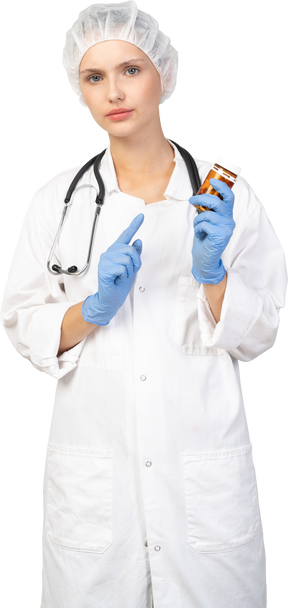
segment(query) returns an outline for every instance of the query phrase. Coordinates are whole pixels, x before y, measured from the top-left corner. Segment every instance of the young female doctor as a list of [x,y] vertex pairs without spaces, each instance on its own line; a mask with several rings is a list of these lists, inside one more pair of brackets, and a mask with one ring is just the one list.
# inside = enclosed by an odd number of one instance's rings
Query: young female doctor
[[[71,275],[55,271],[55,263],[64,270],[73,264],[80,268],[86,257],[98,186],[92,164],[77,185],[91,185],[78,190],[53,257],[53,275],[46,264],[56,234],[64,200],[75,171],[65,171],[38,190],[27,214],[12,264],[2,307],[2,322],[15,348],[37,368],[58,379],[44,478],[43,573],[42,608],[217,608],[266,608],[265,553],[252,450],[241,392],[237,360],[250,361],[275,344],[280,308],[284,306],[287,273],[283,251],[263,207],[246,180],[239,176],[232,192],[225,184],[212,182],[222,198],[205,194],[193,197],[187,167],[177,147],[163,135],[158,107],[176,88],[177,53],[152,16],[138,10],[134,1],[115,4],[95,4],[82,11],[67,36],[63,59],[72,86],[99,126],[109,134],[109,143],[98,168],[105,187],[105,199],[97,223],[90,267],[86,273]],[[206,176],[212,164],[196,160],[201,182]],[[212,209],[198,215],[194,205],[200,203]]]

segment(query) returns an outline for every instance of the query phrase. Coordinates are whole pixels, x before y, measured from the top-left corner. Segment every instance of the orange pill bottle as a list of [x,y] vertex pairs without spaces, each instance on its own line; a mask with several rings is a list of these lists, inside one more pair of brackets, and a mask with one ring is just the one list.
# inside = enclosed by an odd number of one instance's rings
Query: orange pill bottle
[[[219,156],[217,157],[212,169],[210,170],[205,179],[197,194],[201,194],[206,193],[218,196],[222,201],[223,198],[212,186],[209,181],[212,178],[217,179],[226,183],[231,189],[235,183],[239,174],[240,174],[241,168]],[[206,210],[210,210],[208,207],[195,205],[195,207],[199,213]]]

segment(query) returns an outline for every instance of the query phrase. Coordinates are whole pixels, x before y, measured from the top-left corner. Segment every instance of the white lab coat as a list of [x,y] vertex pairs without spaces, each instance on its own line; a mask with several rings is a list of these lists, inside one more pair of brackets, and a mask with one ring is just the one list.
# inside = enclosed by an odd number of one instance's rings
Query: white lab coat
[[[58,378],[44,478],[43,567],[42,608],[151,608],[153,590],[154,608],[266,608],[265,553],[252,450],[241,392],[238,361],[250,361],[272,346],[276,338],[280,308],[284,306],[287,275],[283,250],[263,207],[246,180],[240,176],[233,189],[235,196],[234,216],[236,227],[222,258],[228,277],[220,322],[216,324],[201,286],[191,275],[194,207],[188,203],[192,190],[185,163],[175,147],[175,168],[165,193],[165,200],[145,206],[144,200],[120,192],[109,145],[99,168],[106,187],[106,199],[99,219],[91,267],[86,275],[77,277],[53,276],[47,271],[47,258],[59,223],[64,197],[77,169],[63,172],[37,191],[27,214],[11,268],[2,307],[2,322],[16,349],[38,369]],[[108,325],[96,329],[86,339],[57,358],[62,318],[69,307],[97,291],[97,269],[99,257],[141,211],[146,217],[135,237],[143,239],[142,265],[126,301]],[[56,254],[64,269],[75,263],[79,268],[85,262],[94,208],[92,189],[84,189],[70,211]],[[202,182],[212,165],[196,159]],[[81,182],[97,185],[92,168]]]

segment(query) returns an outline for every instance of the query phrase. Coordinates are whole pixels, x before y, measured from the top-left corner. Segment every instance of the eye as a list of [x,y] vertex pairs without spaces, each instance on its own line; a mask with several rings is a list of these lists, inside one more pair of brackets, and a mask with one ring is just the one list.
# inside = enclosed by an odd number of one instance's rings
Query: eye
[[[99,76],[96,74],[92,75],[94,76],[90,76],[89,75],[88,82],[94,82],[95,85],[96,83],[100,81],[98,80],[94,81],[96,80],[91,81],[91,78],[101,78],[101,76]],[[125,73],[126,75],[126,72],[129,72],[129,70],[137,70],[137,72],[140,72],[139,68],[128,68]],[[134,76],[137,74],[130,74],[130,76]]]
[[[141,71],[137,68],[131,67],[130,69],[129,67],[127,71],[132,70],[137,70],[138,72]],[[135,74],[130,74],[133,75]]]

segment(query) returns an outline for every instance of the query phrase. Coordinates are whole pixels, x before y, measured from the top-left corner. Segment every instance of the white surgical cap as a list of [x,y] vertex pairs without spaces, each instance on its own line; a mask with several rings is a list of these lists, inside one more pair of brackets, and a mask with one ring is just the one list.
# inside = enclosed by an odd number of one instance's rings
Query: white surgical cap
[[121,3],[108,3],[94,4],[79,13],[78,18],[66,35],[66,41],[63,53],[63,64],[67,72],[68,78],[73,90],[80,98],[82,105],[86,105],[80,89],[79,68],[82,58],[89,48],[98,43],[109,40],[122,40],[133,44],[148,56],[158,72],[161,80],[162,94],[160,98],[160,104],[167,100],[175,89],[178,63],[178,53],[170,43],[170,38],[160,31],[158,23],[155,18],[137,8],[136,2],[131,0]]

